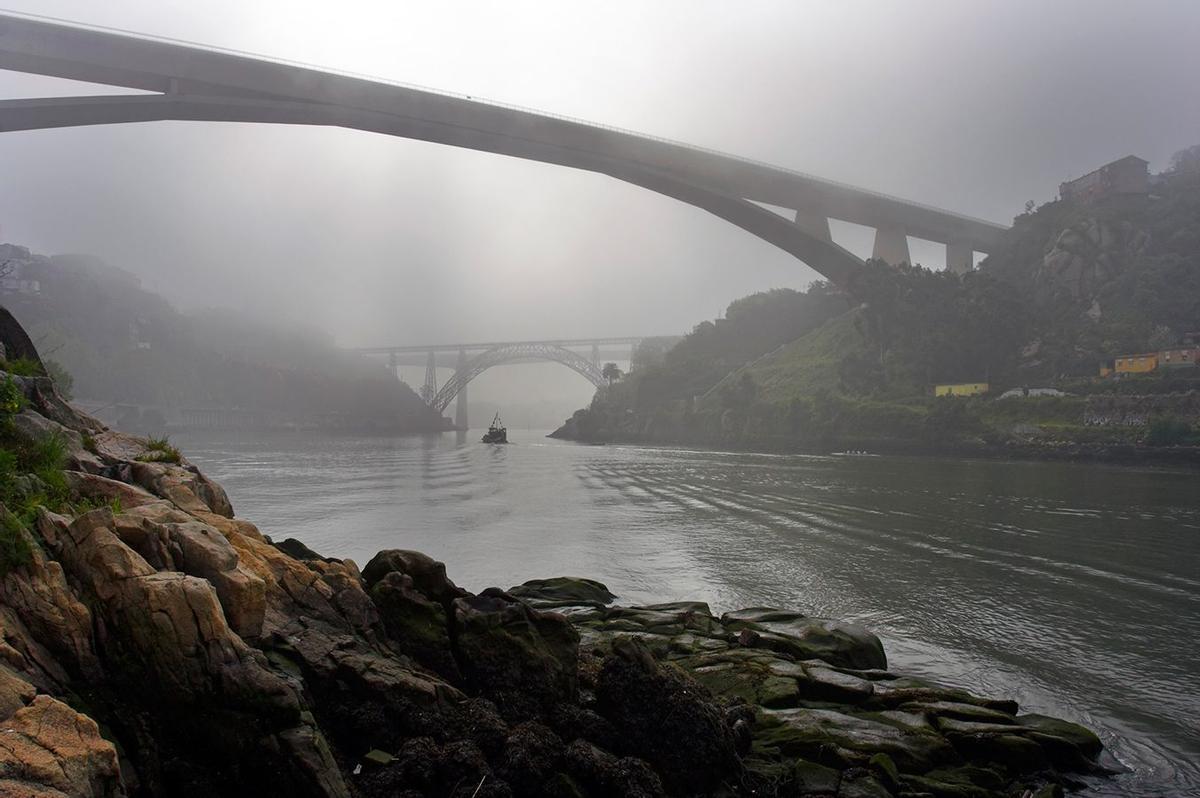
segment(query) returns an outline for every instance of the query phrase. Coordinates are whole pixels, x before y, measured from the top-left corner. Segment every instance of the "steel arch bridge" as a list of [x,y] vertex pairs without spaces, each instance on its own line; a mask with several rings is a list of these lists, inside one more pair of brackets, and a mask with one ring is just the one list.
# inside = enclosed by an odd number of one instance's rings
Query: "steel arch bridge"
[[495,366],[520,362],[537,361],[552,361],[566,366],[590,381],[597,388],[607,384],[598,365],[581,354],[554,343],[530,342],[498,345],[475,356],[463,364],[428,403],[441,414],[467,384],[486,370]]

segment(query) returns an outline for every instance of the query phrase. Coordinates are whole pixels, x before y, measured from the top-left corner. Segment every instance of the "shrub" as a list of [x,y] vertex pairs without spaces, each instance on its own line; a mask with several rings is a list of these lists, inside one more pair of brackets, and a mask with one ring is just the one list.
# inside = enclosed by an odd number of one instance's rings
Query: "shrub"
[[26,377],[43,376],[44,371],[41,365],[36,360],[29,358],[19,358],[12,360],[0,361],[0,369],[13,375]]
[[1173,417],[1166,416],[1152,419],[1150,423],[1144,440],[1146,444],[1154,446],[1182,445],[1194,442],[1198,436],[1190,423]]
[[0,385],[0,420],[4,420],[8,417],[21,411],[25,405],[25,397],[19,386],[15,383],[10,374]]
[[147,452],[136,459],[142,462],[156,462],[179,463],[182,456],[179,450],[171,444],[166,437],[157,438],[152,437],[147,440],[146,446]]

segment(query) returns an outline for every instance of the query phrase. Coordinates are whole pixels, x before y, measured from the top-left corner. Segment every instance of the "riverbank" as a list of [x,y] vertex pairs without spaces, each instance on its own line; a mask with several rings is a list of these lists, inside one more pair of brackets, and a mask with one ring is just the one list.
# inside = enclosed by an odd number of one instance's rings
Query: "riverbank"
[[53,438],[61,447],[64,492],[53,506],[18,515],[4,509],[7,556],[0,585],[3,663],[0,667],[0,795],[159,795],[583,795],[786,794],[893,795],[919,790],[942,795],[1005,795],[1062,784],[1106,768],[1096,736],[1076,725],[1018,713],[1012,701],[983,698],[889,672],[879,639],[859,627],[780,610],[754,609],[715,617],[700,603],[614,609],[604,586],[584,580],[555,580],[472,594],[451,583],[440,564],[414,551],[381,551],[360,571],[353,561],[321,557],[293,539],[276,543],[234,514],[225,492],[170,447],[114,432],[61,402],[47,378],[2,376],[19,394],[6,406],[5,442],[14,452]]
[[866,437],[841,438],[835,441],[805,442],[785,436],[765,436],[739,437],[720,435],[658,433],[650,435],[603,430],[598,434],[584,434],[572,418],[546,437],[593,445],[617,444],[636,445],[702,447],[731,452],[826,455],[848,452],[903,456],[1094,463],[1132,466],[1200,469],[1200,445],[1153,446],[1128,442],[1088,442],[1036,439],[924,441]]

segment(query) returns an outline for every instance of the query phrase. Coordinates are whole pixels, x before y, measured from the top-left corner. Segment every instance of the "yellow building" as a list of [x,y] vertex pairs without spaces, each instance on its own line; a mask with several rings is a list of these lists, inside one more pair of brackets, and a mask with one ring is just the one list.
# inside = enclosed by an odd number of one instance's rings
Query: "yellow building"
[[935,385],[934,390],[935,396],[967,396],[980,395],[986,393],[989,389],[989,383],[964,383],[960,384],[951,384]]
[[1113,367],[1106,365],[1101,365],[1099,368],[1099,376],[1103,378],[1111,376],[1113,373]]
[[1156,353],[1140,354],[1119,356],[1115,360],[1115,373],[1120,374],[1148,373],[1155,370],[1158,365],[1158,357]]

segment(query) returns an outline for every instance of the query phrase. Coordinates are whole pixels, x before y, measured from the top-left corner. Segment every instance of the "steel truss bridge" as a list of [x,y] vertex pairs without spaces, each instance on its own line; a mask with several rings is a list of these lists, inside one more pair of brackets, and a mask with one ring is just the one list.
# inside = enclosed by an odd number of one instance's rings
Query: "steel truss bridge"
[[[422,400],[441,414],[457,399],[455,425],[460,428],[468,427],[466,389],[470,382],[485,371],[496,366],[518,363],[543,361],[560,363],[582,376],[598,388],[608,384],[602,373],[602,362],[627,360],[632,363],[635,348],[645,337],[612,337],[608,338],[569,339],[358,348],[351,350],[364,355],[387,356],[389,366],[394,374],[399,365],[414,364],[414,358],[424,356],[426,368],[424,385],[418,390]],[[449,365],[445,356],[455,353],[454,374],[438,388],[437,367]]]

